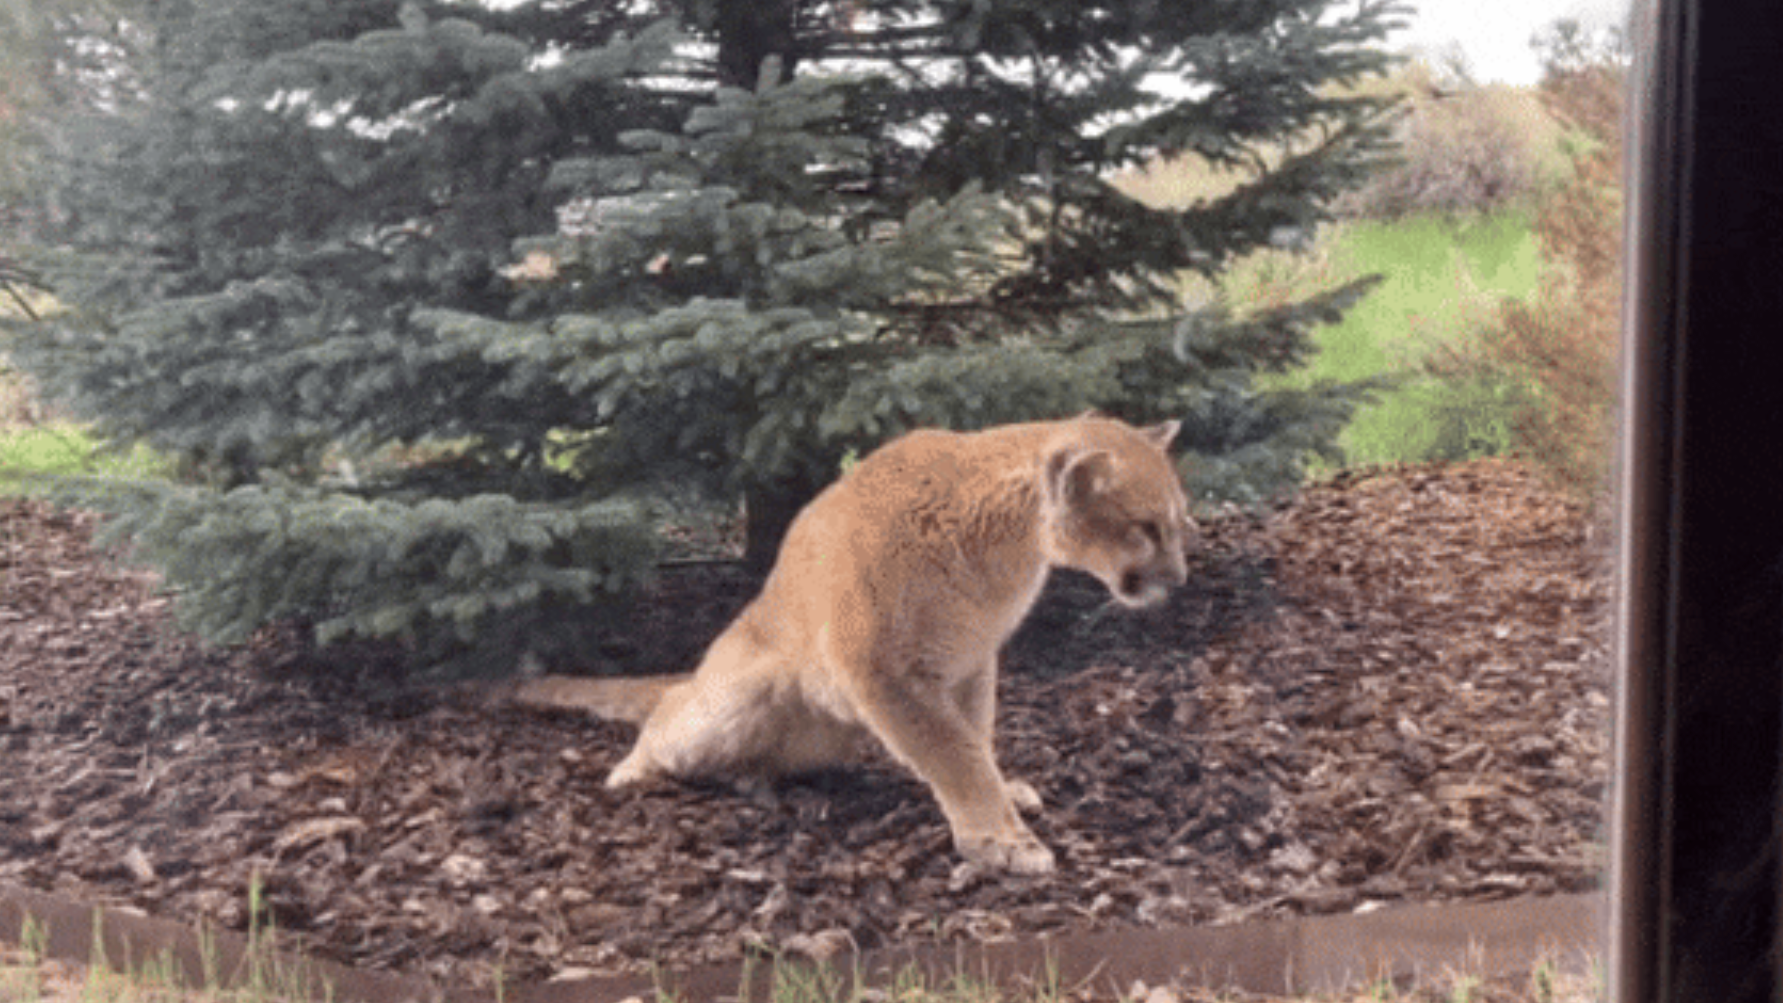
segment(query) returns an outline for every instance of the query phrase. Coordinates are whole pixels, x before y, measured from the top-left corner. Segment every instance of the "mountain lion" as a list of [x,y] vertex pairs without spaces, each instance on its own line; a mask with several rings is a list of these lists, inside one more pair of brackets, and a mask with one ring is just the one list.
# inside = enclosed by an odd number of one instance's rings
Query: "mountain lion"
[[781,775],[844,762],[873,739],[930,785],[950,824],[956,848],[969,861],[1028,874],[1053,870],[1054,854],[1037,840],[1017,813],[1041,805],[1032,786],[1003,778],[992,753],[998,651],[1027,614],[1053,565],[1076,568],[1098,577],[1122,605],[1152,605],[1187,578],[1183,537],[1191,527],[1185,494],[1167,451],[1179,428],[1177,421],[1144,428],[1092,414],[1066,420],[1012,425],[971,433],[925,430],[908,433],[872,453],[815,498],[793,522],[762,592],[713,643],[692,675],[625,680],[546,677],[520,683],[514,697],[523,704],[583,708],[609,718],[643,722],[635,747],[606,780],[615,789],[663,777]]

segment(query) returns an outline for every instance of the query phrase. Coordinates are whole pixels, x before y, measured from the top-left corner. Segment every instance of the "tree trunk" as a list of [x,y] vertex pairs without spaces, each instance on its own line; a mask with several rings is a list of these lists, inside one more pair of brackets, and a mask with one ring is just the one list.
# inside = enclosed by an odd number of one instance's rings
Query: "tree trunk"
[[749,2],[722,0],[717,7],[718,16],[716,26],[719,44],[717,59],[720,84],[755,91],[762,63],[769,56],[781,56],[783,77],[789,79],[798,60],[797,27],[800,0],[753,0]]
[[[783,79],[790,79],[798,59],[797,24],[801,0],[753,0],[746,2],[723,0],[716,5],[717,62],[720,84],[755,91],[763,61],[772,55],[781,57]],[[745,488],[746,530],[744,565],[751,574],[764,575],[771,569],[788,528],[801,509],[823,486],[806,473],[766,482],[753,482]]]
[[823,486],[808,475],[799,475],[765,483],[752,484],[745,489],[745,543],[744,566],[752,574],[760,576],[771,570],[787,531],[795,517]]

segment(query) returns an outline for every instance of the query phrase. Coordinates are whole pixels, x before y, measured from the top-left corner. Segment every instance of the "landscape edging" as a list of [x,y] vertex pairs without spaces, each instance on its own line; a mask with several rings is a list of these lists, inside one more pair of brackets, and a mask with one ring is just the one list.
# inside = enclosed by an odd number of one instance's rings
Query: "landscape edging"
[[[1545,959],[1572,963],[1599,951],[1604,940],[1607,906],[1601,893],[1387,907],[1369,913],[1302,917],[1232,926],[1104,931],[964,945],[928,945],[887,949],[831,959],[836,970],[879,979],[915,966],[939,981],[958,973],[1000,983],[1025,981],[1050,972],[1063,986],[1093,985],[1123,992],[1137,980],[1149,985],[1184,984],[1267,993],[1335,992],[1380,977],[1426,976],[1447,971],[1482,976],[1526,970]],[[45,957],[83,965],[95,958],[94,929],[103,935],[103,958],[136,964],[168,953],[188,978],[200,978],[208,949],[218,972],[240,971],[248,952],[248,938],[232,931],[198,932],[188,925],[105,906],[97,923],[93,905],[0,882],[0,942],[20,943],[26,919],[39,924]],[[690,1002],[735,996],[748,974],[766,984],[771,965],[703,965],[657,979],[646,976],[597,977],[508,987],[501,999],[518,1003],[579,1003],[652,997],[662,983]],[[297,964],[284,955],[285,971],[301,970],[327,983],[339,1003],[486,1003],[495,995],[466,987],[442,987],[422,978],[352,968],[314,958]]]

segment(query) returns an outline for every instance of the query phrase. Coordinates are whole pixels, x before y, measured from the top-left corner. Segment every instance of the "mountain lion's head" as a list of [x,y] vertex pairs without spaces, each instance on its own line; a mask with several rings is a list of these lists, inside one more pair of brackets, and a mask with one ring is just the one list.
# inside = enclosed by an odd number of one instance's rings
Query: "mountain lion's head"
[[1070,430],[1045,455],[1046,546],[1051,563],[1082,570],[1099,578],[1121,604],[1138,607],[1160,602],[1171,588],[1186,582],[1185,540],[1194,527],[1187,510],[1187,498],[1167,449],[1181,426],[1176,420],[1141,428],[1099,416],[1085,416],[1067,426]]

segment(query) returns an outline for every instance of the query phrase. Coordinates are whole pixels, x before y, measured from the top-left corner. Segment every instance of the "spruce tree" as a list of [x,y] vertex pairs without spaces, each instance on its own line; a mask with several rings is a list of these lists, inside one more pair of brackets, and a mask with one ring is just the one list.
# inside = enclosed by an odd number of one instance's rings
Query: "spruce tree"
[[[123,12],[134,9],[130,0],[42,0],[33,4],[0,4],[0,312],[12,311],[34,319],[36,311],[26,293],[40,289],[39,274],[20,260],[19,251],[36,228],[37,217],[29,208],[33,164],[43,137],[32,124],[74,109],[90,109],[134,85],[123,61],[136,39]],[[5,359],[0,357],[0,377],[6,374]]]
[[[1315,227],[1337,195],[1361,182],[1384,142],[1383,106],[1339,87],[1389,62],[1375,47],[1397,12],[1389,3],[1271,0],[1221,4],[1084,3],[1053,0],[560,3],[510,7],[362,0],[280,5],[188,1],[152,5],[140,15],[135,92],[57,122],[56,159],[40,187],[60,232],[36,257],[70,311],[15,330],[8,350],[45,388],[120,442],[147,442],[180,458],[185,482],[109,489],[115,532],[164,569],[192,623],[227,640],[277,618],[313,621],[324,639],[350,634],[472,640],[498,620],[538,627],[650,572],[657,504],[688,489],[748,503],[751,558],[765,564],[792,514],[849,456],[917,424],[967,428],[1097,407],[1139,422],[1181,416],[1192,482],[1208,500],[1257,498],[1295,479],[1307,455],[1330,448],[1359,388],[1264,391],[1256,376],[1304,363],[1312,325],[1337,318],[1366,282],[1262,313],[1179,303],[1178,273],[1216,275],[1237,256]],[[1181,154],[1247,173],[1233,193],[1176,211],[1142,207],[1108,184],[1114,171]]]

